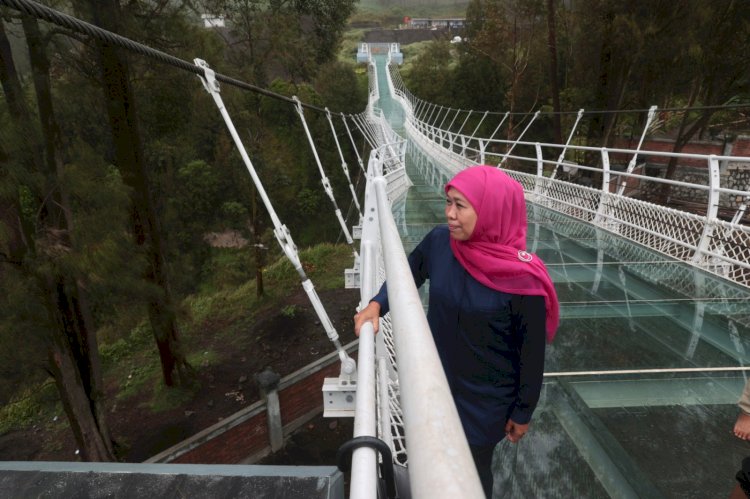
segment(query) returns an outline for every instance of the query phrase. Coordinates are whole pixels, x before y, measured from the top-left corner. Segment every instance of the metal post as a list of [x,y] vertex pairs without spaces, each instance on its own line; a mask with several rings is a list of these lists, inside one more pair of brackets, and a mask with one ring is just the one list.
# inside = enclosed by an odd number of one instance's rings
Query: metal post
[[438,126],[438,128],[442,129],[442,127],[449,114],[450,114],[451,108],[446,108],[446,112],[444,117],[443,118],[443,119]]
[[[466,143],[470,143],[473,139],[483,122],[487,116],[489,111],[485,111],[485,112],[480,120],[478,124],[472,133],[472,134]],[[465,146],[462,152],[462,156],[465,152]]]
[[593,224],[601,226],[611,217],[606,211],[607,206],[605,201],[611,196],[609,191],[610,187],[610,164],[608,152],[607,148],[601,148],[602,166],[602,180],[601,193],[596,215]]
[[495,138],[494,137],[508,117],[510,112],[506,112],[503,117],[499,124],[496,127],[493,132],[487,140],[488,142],[493,140]]
[[438,106],[436,103],[435,105],[431,104],[429,105],[432,106],[428,116],[427,115],[426,119],[422,120],[426,126],[429,126],[429,121],[431,118],[433,114],[438,107]]
[[[358,365],[359,365],[353,436],[377,436],[377,424],[375,365],[375,334],[371,322],[361,326],[359,338]],[[362,267],[360,294],[360,310],[367,306],[370,300],[377,292],[377,259],[378,233],[377,229],[378,217],[376,201],[373,184],[368,181],[365,198],[365,209],[368,217],[363,220],[363,230],[360,248]],[[377,490],[377,455],[374,449],[369,447],[360,447],[353,451],[352,458],[350,498],[374,498]],[[368,169],[368,178],[374,175],[372,164]]]
[[[657,106],[653,105],[649,109],[647,117],[647,121],[644,127],[637,146],[632,158],[629,162],[626,172],[628,174],[632,173],[636,165],[638,153],[641,148],[647,132],[655,116]],[[622,196],[627,185],[627,177],[622,177],[617,193],[617,194]]]
[[434,123],[430,123],[433,128],[439,128],[437,125],[438,119],[439,119],[441,114],[442,114],[443,109],[446,109],[446,115],[447,117],[447,112],[449,109],[450,108],[445,108],[442,106],[441,106],[439,111],[435,118],[435,119]]
[[[358,354],[359,366],[356,396],[355,414],[353,436],[376,436],[376,402],[374,348],[374,331],[372,323],[367,322],[360,329]],[[377,454],[374,448],[368,447],[359,447],[352,452],[350,499],[374,499],[377,495]]]
[[535,144],[537,171],[535,179],[533,193],[534,191],[534,200],[536,201],[541,191],[541,186],[544,181],[543,172],[544,165],[543,156],[541,145],[538,141]]
[[271,450],[274,453],[283,447],[283,429],[278,391],[279,382],[281,378],[279,374],[273,372],[270,368],[266,368],[265,370],[255,376],[257,382],[262,396],[266,403],[267,419],[269,439]]
[[701,236],[698,243],[696,250],[691,260],[696,264],[700,263],[710,246],[711,240],[717,219],[719,204],[720,170],[718,161],[715,155],[708,156],[709,182],[708,201],[707,205],[706,218]]
[[469,109],[469,112],[463,122],[461,126],[454,136],[455,137],[451,139],[448,150],[449,149],[452,153],[455,143],[455,138],[457,138],[461,133],[461,132],[466,124],[471,115],[473,111]]

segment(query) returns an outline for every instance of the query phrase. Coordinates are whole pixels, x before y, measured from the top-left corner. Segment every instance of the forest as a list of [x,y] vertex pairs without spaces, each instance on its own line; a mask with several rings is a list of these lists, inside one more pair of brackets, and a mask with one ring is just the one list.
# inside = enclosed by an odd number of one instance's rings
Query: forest
[[[50,424],[49,414],[65,414],[59,424],[75,438],[81,461],[119,460],[120,436],[111,434],[112,407],[139,389],[190,397],[206,365],[193,339],[206,334],[221,336],[239,318],[225,310],[261,306],[282,298],[295,274],[283,261],[269,217],[214,104],[195,75],[87,35],[23,14],[3,0],[0,5],[0,301],[0,436],[23,426]],[[275,208],[300,248],[311,248],[309,267],[323,267],[342,238],[296,108],[281,97],[297,96],[305,105],[351,116],[366,109],[367,69],[356,65],[356,45],[366,24],[395,28],[406,15],[466,17],[467,25],[456,44],[451,36],[402,47],[405,63],[401,71],[409,91],[424,100],[453,108],[512,113],[506,134],[511,138],[529,112],[546,112],[545,139],[560,141],[576,109],[595,110],[587,127],[589,138],[604,142],[643,118],[643,113],[624,113],[658,104],[662,129],[675,139],[675,150],[695,138],[724,138],[748,133],[750,100],[750,3],[730,0],[636,0],[474,0],[466,2],[319,0],[51,0],[39,3],[188,62],[199,56],[217,72],[267,92],[256,92],[223,85],[222,96]],[[358,223],[326,114],[309,108],[304,114],[348,226]],[[360,188],[361,171],[356,156],[367,157],[367,144],[359,134],[352,145],[342,128],[339,138],[353,184]],[[214,234],[246,242],[240,248],[223,248],[209,243]],[[225,27],[205,27],[203,14],[223,19]],[[221,317],[208,332],[198,326],[207,315]],[[123,382],[135,373],[139,383]],[[133,371],[134,363],[151,367]]]

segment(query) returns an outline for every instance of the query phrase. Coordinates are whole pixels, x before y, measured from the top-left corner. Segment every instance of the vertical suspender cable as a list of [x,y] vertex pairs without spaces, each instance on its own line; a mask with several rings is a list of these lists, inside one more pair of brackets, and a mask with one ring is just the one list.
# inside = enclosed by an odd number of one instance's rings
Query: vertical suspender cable
[[[636,149],[627,167],[626,173],[631,174],[635,168],[637,162],[638,154],[640,151],[647,132],[651,125],[656,113],[657,106],[653,105],[649,110],[647,116],[647,120],[645,124]],[[618,188],[617,194],[622,196],[627,185],[627,178],[623,178]]]
[[508,151],[507,151],[498,165],[499,166],[503,164],[507,159],[515,147],[521,140],[525,134],[540,114],[540,111],[536,111],[532,118],[519,136],[513,143]]
[[195,58],[195,64],[204,69],[204,76],[198,75],[204,87],[213,98],[220,112],[261,198],[274,224],[274,233],[279,244],[301,278],[303,288],[307,294],[329,338],[335,346],[341,361],[341,376],[356,376],[356,363],[347,353],[340,343],[338,335],[333,326],[312,283],[305,273],[299,258],[296,246],[287,227],[281,223],[256,172],[220,95],[219,85],[215,78],[215,74],[205,61]]
[[345,115],[342,114],[341,117],[353,148],[355,152],[359,166],[363,173],[366,173],[364,168],[362,159],[349,127]]
[[558,170],[560,166],[564,160],[567,149],[572,139],[573,138],[579,122],[584,112],[584,109],[580,109],[577,114],[576,120],[570,132],[567,140],[558,158],[558,160],[551,174],[550,179],[554,179]]
[[361,209],[357,196],[351,181],[348,169],[336,132],[331,116],[330,111],[326,107],[326,116],[330,126],[332,134],[334,138],[341,161],[341,166],[348,183],[348,184],[360,218],[362,216]]
[[[293,98],[296,103],[296,109],[300,118],[321,176],[321,181],[326,192],[334,207],[335,213],[346,238],[348,244],[353,245],[353,240],[344,220],[340,210],[337,205],[330,182],[324,171],[304,115],[304,110],[300,101],[295,95]],[[354,250],[355,256],[356,254],[356,250]]]

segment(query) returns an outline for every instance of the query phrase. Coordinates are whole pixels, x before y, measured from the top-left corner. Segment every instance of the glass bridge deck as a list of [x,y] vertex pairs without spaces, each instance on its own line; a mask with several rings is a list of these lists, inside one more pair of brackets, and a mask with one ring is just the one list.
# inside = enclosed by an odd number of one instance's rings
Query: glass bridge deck
[[[547,348],[544,389],[528,435],[518,446],[500,444],[493,471],[508,497],[655,497],[694,498],[727,497],[742,459],[750,453],[750,444],[733,437],[732,430],[738,411],[736,402],[748,375],[742,368],[750,362],[750,291],[589,225],[541,207],[528,204],[528,249],[543,258],[555,283],[561,305],[561,324],[554,342]],[[414,185],[394,210],[405,249],[408,253],[436,223],[444,223],[442,187],[446,174],[434,175],[434,166],[412,146],[407,157],[407,172]],[[395,104],[386,96],[383,64],[378,64],[382,108],[388,117]],[[398,132],[402,116],[395,113],[392,125]]]

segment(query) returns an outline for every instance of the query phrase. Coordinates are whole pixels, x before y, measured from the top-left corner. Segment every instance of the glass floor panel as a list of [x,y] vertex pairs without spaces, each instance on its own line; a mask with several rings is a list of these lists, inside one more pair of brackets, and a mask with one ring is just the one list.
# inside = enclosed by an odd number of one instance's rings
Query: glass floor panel
[[[744,367],[750,365],[750,290],[594,227],[543,207],[529,204],[527,246],[546,262],[561,301],[561,324],[554,342],[547,349],[543,395],[526,439],[518,446],[499,445],[495,461],[496,497],[594,498],[645,497],[696,498],[727,497],[734,486],[734,476],[743,458],[750,454],[750,444],[733,437],[732,430],[738,411],[736,403],[746,379]],[[399,206],[400,233],[407,254],[435,224],[444,223],[442,186],[449,175],[411,143],[407,157],[407,172],[414,185]],[[426,304],[427,283],[421,291]],[[381,80],[381,95],[386,87]]]

